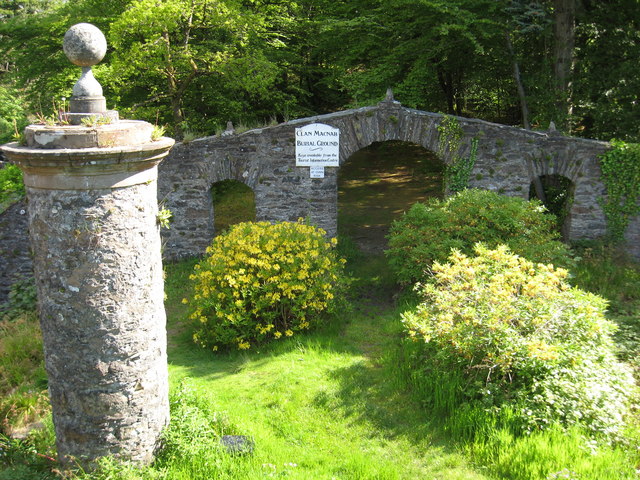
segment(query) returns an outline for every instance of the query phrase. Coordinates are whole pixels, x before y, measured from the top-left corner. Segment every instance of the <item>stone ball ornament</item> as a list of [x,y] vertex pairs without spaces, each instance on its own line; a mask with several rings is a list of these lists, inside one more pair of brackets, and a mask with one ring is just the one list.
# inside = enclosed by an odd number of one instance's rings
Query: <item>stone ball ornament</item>
[[63,43],[63,50],[69,60],[74,64],[83,67],[89,67],[97,64],[104,58],[107,48],[106,38],[99,28],[89,23],[80,23],[73,26],[65,33]]

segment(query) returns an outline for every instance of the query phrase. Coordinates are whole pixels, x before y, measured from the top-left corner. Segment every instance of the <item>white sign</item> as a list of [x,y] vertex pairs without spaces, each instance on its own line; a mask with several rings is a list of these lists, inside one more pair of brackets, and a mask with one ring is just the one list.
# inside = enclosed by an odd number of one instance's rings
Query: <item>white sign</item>
[[310,178],[324,178],[324,166],[316,166],[312,165],[310,168]]
[[340,133],[339,129],[325,124],[314,123],[300,128],[295,128],[295,142],[296,166],[308,166],[339,167],[339,137]]

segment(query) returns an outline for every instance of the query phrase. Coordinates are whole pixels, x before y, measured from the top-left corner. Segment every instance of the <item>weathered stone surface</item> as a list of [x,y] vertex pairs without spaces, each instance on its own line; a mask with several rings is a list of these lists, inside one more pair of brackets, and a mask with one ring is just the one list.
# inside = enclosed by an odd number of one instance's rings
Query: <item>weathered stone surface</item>
[[[326,123],[341,129],[340,156],[342,163],[358,150],[378,141],[401,140],[421,145],[432,151],[437,152],[439,134],[437,127],[443,115],[404,108],[395,100],[374,106],[297,120],[276,126],[233,135],[230,130],[225,136],[202,138],[186,144],[178,144],[160,166],[158,199],[173,212],[171,229],[163,231],[165,258],[174,259],[201,254],[214,236],[213,222],[214,214],[210,193],[211,184],[226,179],[234,179],[245,183],[255,191],[258,219],[276,221],[307,217],[334,236],[337,229],[337,168],[325,168],[325,179],[309,179],[309,168],[295,166],[295,127],[315,122]],[[610,147],[606,142],[559,136],[555,133],[536,132],[472,119],[458,118],[466,136],[459,154],[468,156],[471,140],[475,135],[479,140],[477,159],[471,178],[471,186],[527,198],[532,180],[538,176],[558,173],[570,179],[574,186],[574,201],[567,226],[569,239],[596,238],[606,233],[606,224],[599,199],[605,195],[597,156]],[[626,236],[628,251],[640,259],[640,218],[636,217],[632,221]]]
[[55,126],[35,125],[27,126],[24,133],[27,146],[33,148],[70,150],[68,149],[105,148],[148,144],[154,127],[150,123],[140,121],[124,120],[117,123],[102,125],[98,128],[85,126]]
[[104,34],[94,25],[87,23],[79,23],[71,27],[65,34],[63,41],[63,49],[66,56],[73,64],[84,67],[89,67],[98,63],[104,58],[107,48],[107,43]]
[[[186,144],[178,144],[159,168],[159,197],[174,214],[172,228],[164,233],[166,258],[174,259],[201,254],[213,238],[213,210],[209,190],[213,183],[226,179],[234,179],[245,183],[255,191],[257,219],[270,221],[293,220],[304,216],[334,236],[337,230],[337,169],[326,167],[324,179],[309,179],[309,167],[295,167],[295,128],[315,122],[324,123],[340,129],[340,163],[346,161],[352,154],[374,142],[400,140],[418,144],[433,152],[438,152],[439,133],[437,127],[444,116],[438,114],[409,109],[390,99],[372,107],[367,107],[291,121],[280,125],[249,131],[242,134],[203,138]],[[596,238],[606,234],[606,223],[599,199],[606,194],[600,178],[598,155],[610,148],[608,143],[516,128],[473,119],[457,118],[465,134],[458,155],[468,157],[473,137],[479,140],[477,159],[470,181],[470,187],[487,189],[513,196],[528,198],[531,182],[538,176],[557,174],[570,178],[574,188],[574,200],[566,227],[568,239]],[[640,220],[635,217],[627,235],[629,251],[640,257]],[[449,164],[452,155],[449,151],[442,160]]]
[[[91,467],[99,457],[112,455],[128,461],[147,463],[151,461],[162,429],[169,419],[163,281],[157,198],[157,165],[173,144],[172,139],[151,140],[151,126],[147,125],[139,131],[146,132],[146,142],[115,147],[65,148],[65,137],[75,147],[101,137],[100,127],[79,130],[91,138],[82,140],[76,127],[66,127],[74,134],[58,136],[56,148],[41,148],[9,144],[2,147],[4,154],[23,170],[28,202],[28,219],[41,325],[58,454],[61,462]],[[34,138],[47,128],[42,126],[33,126]],[[132,138],[125,132],[120,131],[124,138]]]
[[125,188],[76,191],[29,189],[29,214],[41,319],[58,451],[63,455],[76,457],[83,461],[114,454],[132,461],[150,462],[160,431],[168,421],[168,406],[165,321],[160,240],[157,222],[156,183],[152,182]]

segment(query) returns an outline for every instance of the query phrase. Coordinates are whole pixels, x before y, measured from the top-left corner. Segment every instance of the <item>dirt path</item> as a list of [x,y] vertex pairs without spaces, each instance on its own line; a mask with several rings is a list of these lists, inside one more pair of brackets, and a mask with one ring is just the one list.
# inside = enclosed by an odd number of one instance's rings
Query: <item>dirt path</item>
[[392,221],[399,217],[413,204],[431,197],[442,197],[442,165],[435,155],[419,146],[394,141],[394,142],[375,143],[353,155],[341,168],[339,174],[339,234],[351,237],[363,251],[369,253],[381,253],[386,247],[387,243],[386,236]]

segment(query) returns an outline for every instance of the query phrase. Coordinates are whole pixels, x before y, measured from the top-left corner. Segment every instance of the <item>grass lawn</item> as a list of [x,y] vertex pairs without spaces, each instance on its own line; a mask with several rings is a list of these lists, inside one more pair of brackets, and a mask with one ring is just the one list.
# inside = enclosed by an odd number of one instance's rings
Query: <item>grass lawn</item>
[[[354,310],[314,333],[282,341],[255,352],[231,354],[216,354],[199,349],[192,344],[186,332],[180,333],[180,321],[186,314],[180,303],[186,272],[185,265],[169,266],[167,307],[174,338],[169,350],[170,378],[174,387],[184,379],[230,422],[229,433],[249,436],[255,440],[255,454],[242,465],[242,478],[266,478],[273,475],[304,479],[478,479],[485,478],[481,468],[475,468],[443,438],[431,419],[403,387],[395,367],[395,349],[398,342],[398,311],[387,302],[392,286],[384,276],[370,278],[357,287],[375,295],[379,304],[355,303]],[[372,267],[367,261],[364,274]],[[384,258],[375,260],[380,267]]]

